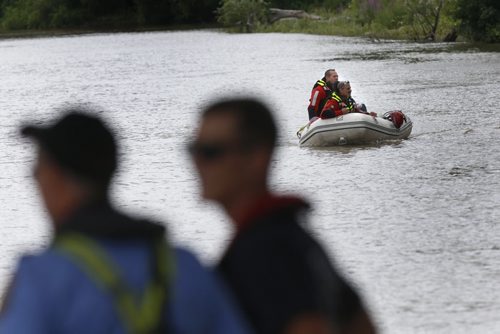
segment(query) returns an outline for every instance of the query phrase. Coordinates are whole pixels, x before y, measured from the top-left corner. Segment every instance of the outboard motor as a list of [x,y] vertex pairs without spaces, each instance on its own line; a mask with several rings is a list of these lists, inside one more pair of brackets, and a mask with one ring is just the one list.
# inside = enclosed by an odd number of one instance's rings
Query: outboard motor
[[384,120],[385,119],[387,119],[393,122],[394,126],[398,129],[402,126],[405,121],[406,123],[406,117],[402,111],[398,110],[396,110],[387,112],[383,115]]
[[365,113],[368,113],[366,105],[363,103],[359,104],[358,105],[359,109]]

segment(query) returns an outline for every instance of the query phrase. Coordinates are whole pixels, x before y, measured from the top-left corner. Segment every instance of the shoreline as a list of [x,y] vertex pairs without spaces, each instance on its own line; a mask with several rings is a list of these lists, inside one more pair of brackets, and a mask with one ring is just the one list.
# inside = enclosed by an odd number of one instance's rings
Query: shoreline
[[45,38],[56,37],[73,36],[95,34],[131,33],[153,32],[185,31],[211,29],[216,29],[221,27],[215,24],[200,24],[198,25],[179,25],[159,26],[137,27],[130,27],[96,28],[68,29],[21,30],[7,31],[0,31],[0,40],[16,39]]
[[[219,29],[230,34],[237,34],[241,33],[230,29],[224,28],[217,24],[199,24],[197,25],[177,25],[146,27],[95,28],[75,29],[28,30],[0,31],[0,41],[15,39],[30,39],[60,37],[97,34],[160,32],[207,30]],[[377,42],[394,41],[413,43],[448,44],[456,49],[465,50],[477,49],[484,52],[500,52],[500,43],[483,43],[460,40],[455,42],[431,41],[417,41],[406,38],[398,38],[394,36],[387,36],[383,37],[365,33],[351,33],[348,31],[342,31],[345,33],[321,33],[310,31],[306,29],[293,29],[290,31],[284,31],[280,29],[275,29],[271,26],[267,26],[262,29],[258,29],[251,33],[265,33],[301,34],[319,36],[328,36],[360,38],[370,40]]]

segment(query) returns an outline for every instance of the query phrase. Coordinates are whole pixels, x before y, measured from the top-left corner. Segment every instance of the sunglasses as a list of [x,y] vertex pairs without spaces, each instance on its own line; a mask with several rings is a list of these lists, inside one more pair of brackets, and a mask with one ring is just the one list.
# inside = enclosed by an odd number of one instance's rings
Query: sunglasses
[[238,153],[244,151],[245,149],[241,144],[221,143],[209,143],[193,142],[187,145],[187,149],[190,155],[195,159],[200,159],[206,161],[214,161],[219,159],[231,153]]

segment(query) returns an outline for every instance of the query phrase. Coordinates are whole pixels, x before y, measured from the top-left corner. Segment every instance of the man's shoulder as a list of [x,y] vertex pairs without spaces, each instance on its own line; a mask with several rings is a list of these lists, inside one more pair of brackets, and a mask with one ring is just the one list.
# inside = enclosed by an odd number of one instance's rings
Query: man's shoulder
[[[19,268],[26,268],[32,270],[50,273],[55,268],[68,268],[73,266],[73,262],[70,255],[56,246],[47,248],[37,253],[31,253],[22,256],[19,261]],[[176,246],[172,246],[173,259],[178,264],[186,268],[200,270],[204,270],[204,268],[193,252],[185,248]],[[131,243],[129,247],[138,248],[137,244]],[[116,251],[117,247],[112,250]],[[106,242],[102,243],[106,246]]]
[[251,241],[254,239],[258,239],[264,242],[275,243],[275,242],[286,243],[295,243],[301,240],[310,240],[312,235],[303,227],[304,223],[294,214],[284,214],[276,213],[262,218],[255,222],[252,227],[248,229],[245,233],[242,233],[242,239]]
[[317,85],[311,90],[315,91],[319,91],[321,93],[325,93],[326,95],[326,91],[330,91],[330,88],[326,85]]
[[64,291],[84,282],[84,276],[68,255],[54,248],[50,247],[36,254],[30,254],[22,256],[18,263],[14,280],[23,282],[23,286],[31,286],[30,289],[34,291],[37,290],[41,294],[48,296],[52,294],[59,294],[59,291]]
[[202,273],[208,271],[202,264],[197,257],[192,251],[180,246],[172,246],[174,260],[179,271],[180,270],[185,271],[193,274],[198,273]]
[[54,249],[48,248],[36,254],[31,254],[22,256],[19,261],[9,291],[12,291],[13,299],[18,299],[24,302],[26,298],[29,298],[33,304],[38,303],[42,305],[47,302],[57,300],[64,297],[77,286],[81,287],[84,282],[83,277],[75,265],[73,265],[68,257]]
[[53,274],[53,270],[56,268],[66,268],[70,263],[69,258],[57,249],[53,247],[49,247],[43,250],[42,250],[37,253],[30,253],[22,256],[19,261],[19,265],[18,265],[20,269],[26,269],[32,271],[40,271],[40,274],[46,273],[47,274]]
[[196,255],[191,251],[183,247],[173,247],[173,258],[175,270],[174,269],[175,286],[182,290],[186,287],[192,294],[195,290],[204,291],[203,294],[208,292],[209,294],[219,289],[217,277],[214,274],[213,270],[203,265]]
[[298,257],[303,258],[307,253],[314,252],[322,252],[322,248],[297,219],[290,217],[268,217],[259,221],[236,237],[223,259],[234,261],[242,261],[249,262],[256,261],[256,265],[260,265],[262,259],[269,263],[273,259],[277,260],[281,258],[287,261],[292,257]]
[[[194,333],[198,332],[237,333],[247,333],[244,322],[235,306],[231,296],[221,282],[218,276],[210,269],[202,265],[193,252],[182,247],[173,247],[174,254],[175,268],[172,294],[171,309],[174,317],[184,330],[178,332]],[[193,322],[192,319],[198,319]]]

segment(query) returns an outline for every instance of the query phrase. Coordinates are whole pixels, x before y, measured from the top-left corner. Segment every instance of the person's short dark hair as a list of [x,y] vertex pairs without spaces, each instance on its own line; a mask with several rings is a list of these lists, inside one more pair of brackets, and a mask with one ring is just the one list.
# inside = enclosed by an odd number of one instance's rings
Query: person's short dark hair
[[202,110],[202,118],[213,114],[222,113],[226,113],[234,115],[237,119],[240,137],[243,144],[249,147],[262,146],[268,148],[272,151],[276,144],[278,134],[277,127],[270,109],[262,102],[254,98],[228,98],[214,102],[206,108]]
[[55,163],[72,175],[103,190],[107,189],[117,166],[117,147],[114,136],[106,124],[98,117],[83,109],[73,108],[63,112],[63,116],[51,124],[47,125],[26,125],[21,127],[21,134],[25,137],[33,138]]
[[337,71],[334,69],[329,69],[325,71],[324,75],[325,79],[328,75],[329,77],[330,72]]

